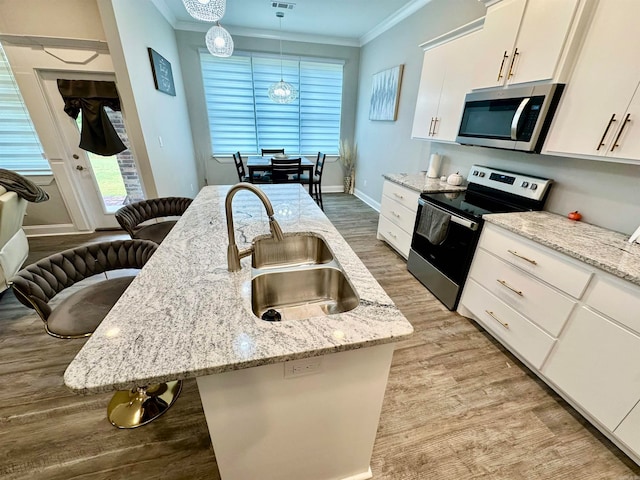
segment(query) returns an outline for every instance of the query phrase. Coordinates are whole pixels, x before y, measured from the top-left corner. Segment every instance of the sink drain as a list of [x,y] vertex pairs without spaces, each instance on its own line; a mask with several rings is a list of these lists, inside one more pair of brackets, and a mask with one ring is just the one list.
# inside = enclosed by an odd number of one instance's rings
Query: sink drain
[[263,320],[268,321],[281,321],[281,317],[282,317],[280,313],[274,309],[269,309],[263,313],[261,317]]

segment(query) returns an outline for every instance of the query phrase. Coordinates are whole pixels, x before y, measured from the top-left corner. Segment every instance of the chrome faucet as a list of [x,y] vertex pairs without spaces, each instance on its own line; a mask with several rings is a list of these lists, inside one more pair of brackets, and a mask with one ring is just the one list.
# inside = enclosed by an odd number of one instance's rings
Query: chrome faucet
[[227,256],[228,264],[228,270],[232,272],[241,270],[240,259],[250,255],[254,251],[252,247],[239,251],[236,243],[232,209],[232,200],[235,194],[240,190],[248,190],[254,193],[260,199],[264,206],[269,219],[269,227],[273,238],[279,241],[283,240],[283,232],[274,217],[274,212],[270,201],[264,192],[252,184],[244,182],[233,186],[226,195],[225,204],[228,237],[229,241]]

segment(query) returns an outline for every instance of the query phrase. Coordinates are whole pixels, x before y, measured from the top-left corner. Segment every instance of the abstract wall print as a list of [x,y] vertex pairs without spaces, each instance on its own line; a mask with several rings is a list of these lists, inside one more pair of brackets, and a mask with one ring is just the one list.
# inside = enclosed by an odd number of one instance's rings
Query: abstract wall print
[[369,119],[372,120],[395,121],[397,117],[397,112],[403,69],[403,65],[399,65],[380,72],[373,75]]

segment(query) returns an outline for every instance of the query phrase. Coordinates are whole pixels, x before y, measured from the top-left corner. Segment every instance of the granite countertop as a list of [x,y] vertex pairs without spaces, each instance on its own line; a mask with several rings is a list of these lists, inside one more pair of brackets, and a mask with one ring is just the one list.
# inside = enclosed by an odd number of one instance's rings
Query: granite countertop
[[423,172],[407,174],[403,173],[395,174],[384,174],[383,177],[388,180],[421,193],[435,193],[456,192],[466,190],[466,185],[455,186],[447,184],[446,182],[441,182],[439,178],[426,178],[426,173]]
[[524,212],[522,213],[490,214],[482,216],[486,221],[499,226],[612,274],[640,286],[640,244],[627,242],[630,236],[578,221],[572,221],[565,217],[548,212]]
[[[226,249],[228,244],[224,206],[224,202],[229,186],[210,186],[203,189],[143,269],[68,367],[64,375],[65,385],[79,393],[95,393],[217,373],[398,341],[414,332],[412,327],[302,186],[296,185],[263,185],[262,189],[270,199],[277,219],[285,233],[297,231],[315,232],[325,239],[360,297],[359,306],[348,312],[301,320],[269,322],[257,318],[251,310],[251,256],[241,260],[242,269],[234,274],[227,271]],[[247,248],[254,237],[269,233],[268,218],[261,202],[252,192],[238,191],[233,200],[235,230],[239,248]]]

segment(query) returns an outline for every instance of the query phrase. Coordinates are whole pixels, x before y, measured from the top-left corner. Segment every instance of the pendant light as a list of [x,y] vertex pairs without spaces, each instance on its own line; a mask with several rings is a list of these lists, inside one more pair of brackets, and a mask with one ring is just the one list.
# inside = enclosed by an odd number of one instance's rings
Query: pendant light
[[210,22],[219,21],[224,15],[226,7],[226,0],[182,0],[187,11],[194,19]]
[[229,57],[233,54],[234,44],[233,39],[226,29],[224,29],[216,20],[216,24],[210,28],[205,37],[205,41],[207,48],[212,55],[220,57]]
[[282,65],[283,61],[282,52],[282,30],[281,21],[284,16],[284,12],[277,12],[276,15],[279,19],[280,31],[280,63],[281,77],[280,81],[271,85],[268,90],[268,95],[270,99],[276,103],[284,104],[291,103],[297,99],[298,93],[294,86],[284,81],[282,73],[283,69]]

